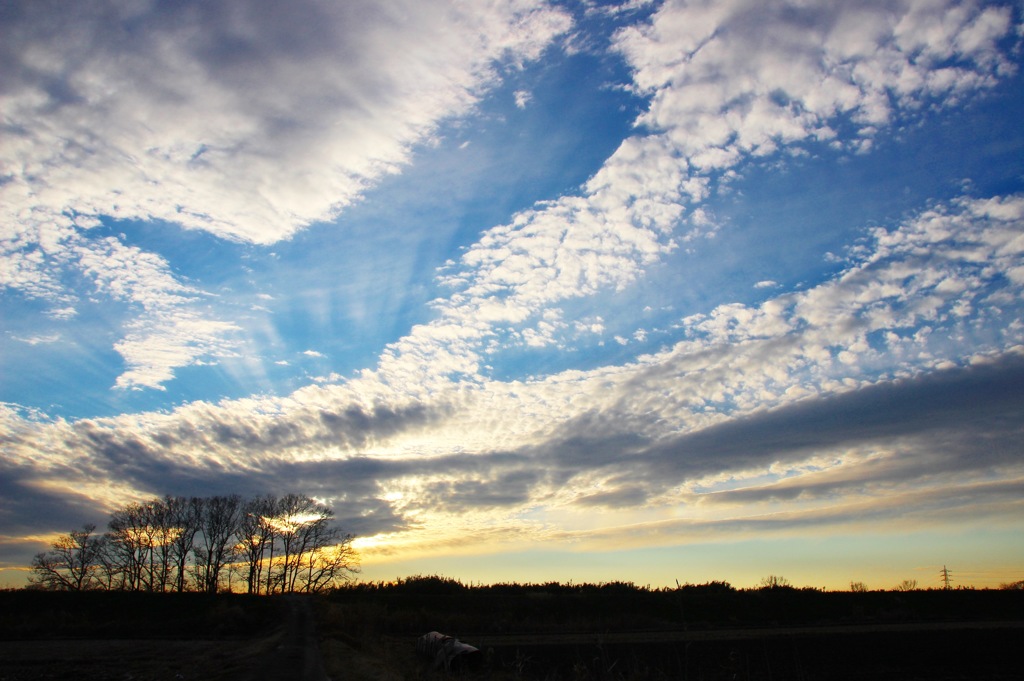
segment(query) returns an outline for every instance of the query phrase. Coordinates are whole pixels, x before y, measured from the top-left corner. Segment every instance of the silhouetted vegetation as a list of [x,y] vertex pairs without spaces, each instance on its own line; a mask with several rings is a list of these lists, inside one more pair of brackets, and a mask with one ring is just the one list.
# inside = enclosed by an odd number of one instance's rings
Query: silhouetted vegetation
[[1020,619],[1024,614],[1024,596],[991,589],[887,591],[852,590],[839,592],[779,585],[740,590],[723,581],[654,589],[625,582],[467,585],[457,580],[436,576],[416,576],[389,582],[356,582],[334,589],[324,598],[325,607],[333,608],[338,622],[350,622],[353,636],[372,624],[381,635],[408,635],[434,630],[452,634],[469,632],[487,634],[641,631],[751,627],[804,626]]
[[[451,673],[465,679],[580,681],[584,679],[627,681],[685,678],[776,679],[780,678],[891,679],[1013,678],[1019,670],[1014,644],[1024,629],[1024,589],[904,589],[831,592],[779,583],[742,590],[720,581],[654,589],[629,583],[471,584],[432,574],[383,582],[351,582],[308,598],[316,613],[319,642],[331,678],[443,678],[414,652],[417,638],[430,631],[440,631],[481,649],[477,667]],[[54,593],[28,589],[0,593],[0,641],[145,639],[171,641],[182,651],[182,640],[196,639],[197,655],[210,655],[209,639],[223,642],[239,669],[248,669],[244,650],[274,656],[291,597],[237,594],[104,592],[94,591]],[[185,670],[183,678],[237,678],[199,676]]]
[[234,582],[241,582],[249,594],[320,592],[347,581],[358,566],[351,544],[353,537],[332,526],[334,514],[329,507],[303,495],[291,494],[282,497],[262,496],[247,500],[237,495],[204,498],[168,497],[124,506],[112,512],[106,533],[98,535],[93,524],[59,537],[48,551],[37,554],[33,560],[31,586],[46,590],[79,591],[90,590],[168,592],[234,590]]
[[182,593],[170,597],[163,594],[117,591],[92,591],[64,593],[24,589],[0,592],[0,638],[7,640],[70,639],[130,639],[247,638],[268,633],[280,622],[280,607],[274,600],[239,594]]
[[412,649],[417,636],[437,630],[483,650],[482,669],[462,671],[463,679],[601,679],[614,680],[696,678],[712,679],[845,678],[905,679],[908,671],[924,671],[930,679],[970,677],[972,673],[993,679],[1012,678],[1018,667],[1011,643],[1019,638],[1024,616],[1024,593],[1001,590],[864,590],[836,592],[794,587],[781,577],[751,589],[738,589],[721,581],[655,589],[624,582],[471,585],[440,576],[423,576],[378,583],[355,583],[334,590],[317,601],[321,636],[331,646],[345,647],[336,653],[338,661],[355,651],[386,663],[387,671],[397,678],[433,678]]

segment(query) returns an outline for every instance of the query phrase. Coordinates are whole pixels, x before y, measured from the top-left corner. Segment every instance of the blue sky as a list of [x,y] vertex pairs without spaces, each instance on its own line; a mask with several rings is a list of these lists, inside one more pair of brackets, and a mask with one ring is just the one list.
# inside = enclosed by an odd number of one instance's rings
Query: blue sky
[[931,583],[944,563],[980,587],[1018,579],[1023,568],[1021,434],[1024,376],[1024,148],[1020,4],[945,1],[805,2],[438,2],[154,3],[149,5],[10,3],[0,21],[0,101],[5,141],[0,148],[0,578],[17,584],[27,560],[51,539],[128,501],[166,494],[303,492],[326,500],[358,539],[368,579],[435,571],[467,580],[625,579],[655,585],[726,578],[742,587],[772,572],[812,585]]

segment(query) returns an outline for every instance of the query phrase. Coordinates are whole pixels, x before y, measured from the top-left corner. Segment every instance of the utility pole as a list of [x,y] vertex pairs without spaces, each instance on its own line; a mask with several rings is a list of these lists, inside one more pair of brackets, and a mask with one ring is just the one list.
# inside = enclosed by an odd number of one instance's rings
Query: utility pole
[[940,573],[944,586],[944,590],[950,590],[952,580],[951,575],[951,571],[948,570],[944,564],[944,566]]

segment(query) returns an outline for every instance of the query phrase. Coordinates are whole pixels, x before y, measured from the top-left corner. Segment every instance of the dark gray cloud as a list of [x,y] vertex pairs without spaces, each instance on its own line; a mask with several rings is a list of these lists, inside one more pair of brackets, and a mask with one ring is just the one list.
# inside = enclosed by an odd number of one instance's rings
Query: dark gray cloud
[[105,522],[106,512],[97,500],[76,491],[50,489],[36,484],[33,476],[23,469],[5,465],[0,460],[0,525],[3,529],[2,534],[32,534],[57,528],[75,529],[85,523],[101,524]]
[[35,554],[48,548],[47,542],[30,538],[56,531],[68,532],[88,523],[101,527],[105,526],[108,516],[100,501],[73,489],[57,489],[38,484],[38,477],[34,471],[10,464],[0,459],[0,568],[28,566]]
[[[196,485],[206,488],[216,487],[227,481],[246,487],[263,485],[261,478],[271,474],[281,459],[290,458],[298,450],[334,448],[344,451],[362,449],[410,429],[416,429],[444,417],[447,408],[440,406],[429,408],[418,402],[399,407],[380,405],[370,408],[354,405],[306,410],[278,417],[263,416],[239,409],[208,409],[199,414],[179,414],[177,418],[161,420],[141,433],[115,420],[84,420],[74,424],[65,439],[68,450],[78,453],[84,466],[94,475],[106,475],[132,483],[143,489],[189,488]],[[351,465],[355,467],[372,465],[357,457]]]
[[363,447],[372,442],[388,438],[404,430],[429,424],[443,417],[447,411],[444,407],[437,405],[429,408],[421,403],[415,403],[399,408],[383,405],[375,405],[371,410],[355,404],[336,411],[322,410],[318,416],[326,431],[323,438],[332,439],[353,447]]
[[[547,444],[515,450],[400,458],[362,455],[326,460],[295,461],[289,456],[268,457],[282,441],[295,446],[304,427],[255,427],[226,437],[235,451],[244,440],[253,456],[224,462],[216,457],[178,457],[162,443],[85,421],[75,425],[76,444],[87,448],[79,469],[69,469],[68,479],[118,479],[155,494],[281,494],[296,491],[335,500],[339,517],[361,534],[394,531],[408,526],[402,510],[382,499],[385,486],[403,479],[421,480],[421,494],[407,504],[454,513],[517,506],[548,495],[588,475],[603,481],[600,489],[577,498],[579,506],[635,507],[678,485],[706,476],[768,467],[776,462],[798,464],[813,456],[858,447],[888,448],[893,453],[825,477],[806,476],[716,496],[719,500],[751,501],[828,495],[874,483],[894,484],[946,475],[982,476],[1023,463],[1019,443],[1024,441],[1024,359],[1007,356],[997,362],[879,384],[842,394],[805,400],[790,406],[731,420],[693,433],[653,441],[638,434],[636,418],[618,419],[614,413],[589,413],[567,423]],[[10,490],[5,503],[6,514],[36,528],[73,528],[81,523],[84,500],[75,501],[49,492],[30,492],[33,471],[9,467],[4,484]],[[415,404],[405,409],[340,409],[325,417],[339,440],[372,442],[381,432],[394,433],[429,421],[438,415]],[[214,434],[208,442],[223,443],[227,430],[214,424],[205,431]],[[315,428],[311,444],[317,449],[334,438]],[[27,514],[28,505],[46,511]],[[281,439],[276,435],[287,430],[293,434]]]
[[[634,433],[614,435],[615,415],[590,415],[565,425],[562,435],[547,446],[549,461],[567,475],[603,470],[621,481],[622,488],[597,495],[598,501],[611,502],[620,497],[624,505],[633,505],[641,487],[653,494],[703,476],[768,466],[776,462],[797,463],[817,454],[829,454],[850,447],[869,446],[892,448],[893,459],[859,466],[852,478],[821,483],[818,493],[872,481],[896,482],[945,473],[969,472],[982,473],[1003,466],[1019,466],[1024,462],[1019,443],[1024,441],[1024,360],[1011,355],[991,364],[941,371],[919,377],[883,383],[842,394],[804,400],[793,405],[731,420],[691,433],[648,444]],[[782,483],[777,487],[750,491],[745,494],[785,497],[801,493],[800,483]]]
[[546,477],[540,472],[524,470],[516,470],[505,472],[497,471],[489,478],[464,478],[455,470],[451,479],[428,483],[425,492],[416,504],[456,514],[468,511],[516,506],[528,502],[536,485]]
[[735,469],[780,460],[792,460],[819,451],[868,443],[894,442],[904,438],[926,437],[949,454],[947,465],[973,468],[1020,461],[1019,449],[1012,446],[1024,429],[1024,360],[1010,356],[992,365],[941,371],[911,379],[896,380],[837,395],[806,400],[791,406],[723,423],[651,448],[645,456],[666,472],[701,473]]
[[[628,532],[629,540],[644,542],[677,542],[696,539],[731,540],[747,536],[768,537],[780,532],[832,530],[852,526],[895,529],[900,526],[894,523],[910,523],[914,526],[952,526],[967,519],[973,524],[990,522],[994,525],[1005,523],[1008,512],[1020,511],[1024,481],[998,481],[930,490],[921,493],[897,496],[867,503],[838,504],[766,514],[742,514],[719,519],[680,518],[630,526]],[[608,528],[589,533],[589,539],[621,541],[623,528]]]
[[[885,456],[745,489],[699,495],[707,502],[750,503],[804,499],[834,499],[824,508],[793,507],[793,512],[760,519],[741,516],[725,520],[655,523],[633,532],[657,542],[668,536],[751,533],[898,520],[930,523],[959,509],[973,518],[1001,517],[1019,500],[1024,476],[1006,473],[1021,470],[1024,432],[1024,359],[1008,356],[995,362],[879,384],[838,395],[808,399],[786,407],[731,420],[699,431],[658,441],[642,436],[636,417],[617,419],[614,413],[591,412],[566,423],[544,446],[416,458],[359,455],[327,460],[295,460],[290,456],[268,456],[277,437],[253,438],[254,455],[247,463],[186,455],[188,439],[178,441],[181,457],[158,438],[106,427],[99,422],[79,422],[68,427],[69,449],[77,450],[78,458],[61,463],[61,477],[73,491],[75,480],[127,482],[154,495],[279,494],[299,492],[330,500],[340,527],[361,537],[416,529],[415,509],[452,514],[514,508],[540,502],[587,479],[600,484],[573,501],[579,508],[638,508],[674,487],[710,475],[765,468],[775,463],[798,465],[817,455],[874,447],[889,451]],[[36,485],[53,473],[8,462],[0,473],[0,523],[10,535],[69,531],[88,521],[104,526],[107,512],[85,495]],[[379,431],[397,432],[440,416],[416,405],[407,409],[335,410],[327,420],[355,438],[373,441]],[[8,564],[25,564],[41,546],[22,543],[2,547]],[[872,485],[892,490],[867,503],[850,505],[850,496]],[[390,502],[386,491],[411,479],[415,494]],[[213,428],[191,431],[217,434],[201,442],[219,452],[224,431]],[[317,450],[325,440],[314,436]]]

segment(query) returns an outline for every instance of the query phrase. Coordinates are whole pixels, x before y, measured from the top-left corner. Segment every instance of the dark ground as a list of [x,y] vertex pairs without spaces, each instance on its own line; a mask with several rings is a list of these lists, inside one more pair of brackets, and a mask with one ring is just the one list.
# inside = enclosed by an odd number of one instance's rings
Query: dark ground
[[[363,585],[316,597],[173,594],[0,592],[0,681],[40,679],[260,681],[264,679],[310,681],[418,679],[581,680],[634,681],[646,679],[887,680],[1021,679],[1024,642],[1024,591],[994,591],[830,593],[793,589],[740,591],[713,584],[656,592],[625,585],[465,587],[449,580],[418,579],[395,585]],[[473,666],[437,672],[415,654],[415,639],[432,629],[455,636],[481,650]]]
[[255,598],[233,595],[169,594],[0,592],[0,681],[23,681],[31,679],[78,679],[102,681],[200,681],[325,681],[327,677],[319,650],[311,599],[298,596]]

